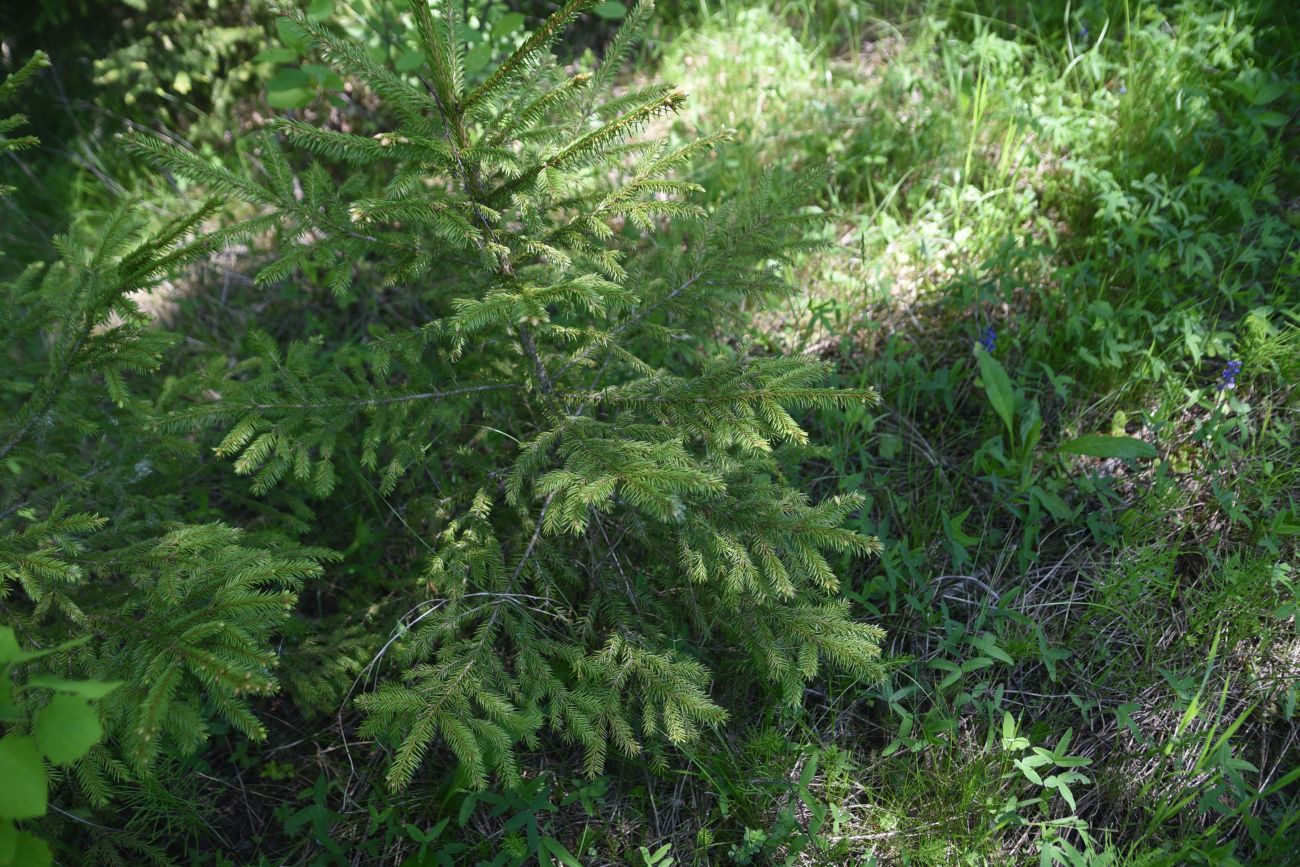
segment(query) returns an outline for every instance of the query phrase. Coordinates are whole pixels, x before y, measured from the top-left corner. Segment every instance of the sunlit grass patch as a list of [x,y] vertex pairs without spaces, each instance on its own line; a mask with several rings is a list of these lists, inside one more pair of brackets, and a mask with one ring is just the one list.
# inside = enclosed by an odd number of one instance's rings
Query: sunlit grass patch
[[[1269,5],[1185,3],[1172,7],[1035,5],[983,16],[940,2],[884,25],[851,19],[841,4],[785,4],[763,12],[716,12],[667,56],[670,67],[702,84],[689,125],[728,122],[739,138],[720,163],[696,175],[713,197],[743,196],[752,179],[821,164],[827,181],[809,204],[825,218],[819,247],[789,266],[800,293],[778,308],[755,312],[755,329],[772,345],[838,358],[846,381],[882,390],[879,413],[826,412],[812,477],[868,496],[859,526],[888,540],[881,562],[860,574],[850,595],[889,628],[893,651],[911,659],[886,689],[861,693],[848,684],[804,735],[841,744],[862,768],[862,787],[840,801],[863,845],[883,863],[1020,863],[1043,856],[1074,864],[1179,864],[1274,858],[1294,819],[1297,752],[1293,569],[1297,521],[1295,322],[1300,315],[1295,167],[1282,157],[1297,99],[1292,36],[1271,24]],[[1038,746],[1073,728],[1075,750],[1092,760],[1074,804],[1056,801],[1043,822],[1021,805],[1003,825],[962,792],[1004,800],[1010,783],[990,773],[985,733],[1010,709]],[[1083,435],[1139,440],[1153,457],[1058,456],[1060,444]],[[721,76],[728,53],[754,59],[749,70]],[[981,352],[996,358],[1006,385],[991,384]]]

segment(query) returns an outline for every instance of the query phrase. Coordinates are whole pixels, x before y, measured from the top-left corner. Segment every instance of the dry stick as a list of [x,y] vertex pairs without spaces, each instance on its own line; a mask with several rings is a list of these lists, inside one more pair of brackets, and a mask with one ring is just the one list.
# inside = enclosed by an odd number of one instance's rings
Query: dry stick
[[553,394],[553,386],[538,352],[530,331],[524,324],[518,324],[517,329],[522,347],[533,364],[534,371],[542,391],[548,395]]

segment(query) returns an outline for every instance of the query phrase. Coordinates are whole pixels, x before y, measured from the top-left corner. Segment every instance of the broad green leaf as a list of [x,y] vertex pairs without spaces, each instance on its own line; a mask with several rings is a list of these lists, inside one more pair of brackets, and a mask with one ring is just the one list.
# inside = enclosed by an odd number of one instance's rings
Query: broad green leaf
[[593,8],[592,12],[603,19],[610,20],[622,20],[626,15],[628,10],[625,4],[616,0],[608,0],[605,2],[601,3]]
[[1262,125],[1272,128],[1279,128],[1285,125],[1291,117],[1288,114],[1278,111],[1271,110],[1259,113],[1256,117]]
[[816,774],[819,761],[818,756],[815,752],[808,759],[800,775],[799,784],[799,788],[806,788],[810,785]]
[[408,72],[418,68],[423,64],[424,60],[423,54],[419,49],[411,48],[403,52],[397,59],[394,64],[394,68],[400,72]]
[[664,860],[671,850],[672,844],[666,843],[651,854],[647,847],[640,847],[640,852],[646,863],[652,867],[663,862],[665,866],[671,863],[673,859]]
[[1113,436],[1098,434],[1086,434],[1068,441],[1057,448],[1060,453],[1103,458],[1117,458],[1126,459],[1155,458],[1158,454],[1154,447],[1142,440],[1128,436]]
[[279,18],[276,22],[277,33],[281,41],[287,46],[299,52],[305,51],[310,43],[310,35],[302,26],[288,18]]
[[1069,520],[1074,513],[1061,497],[1054,493],[1038,486],[1031,487],[1031,493],[1056,520],[1061,521]]
[[7,663],[20,663],[40,658],[67,649],[78,646],[89,640],[89,636],[85,636],[65,642],[54,647],[35,651],[25,651],[18,644],[15,633],[11,627],[0,626],[0,665]]
[[253,59],[256,62],[279,63],[294,63],[300,59],[300,53],[294,49],[282,46],[271,46],[260,51]]
[[557,840],[549,836],[545,836],[540,839],[540,848],[556,858],[559,862],[569,867],[582,867],[582,865],[572,853]]
[[525,17],[522,13],[514,12],[509,12],[499,18],[493,26],[491,31],[493,38],[500,38],[508,36],[521,28],[525,22]]
[[73,695],[57,694],[39,713],[34,728],[34,733],[40,749],[49,760],[57,764],[68,764],[82,757],[103,735],[98,713],[85,699]]
[[1280,535],[1300,535],[1300,513],[1295,510],[1288,510],[1277,513],[1272,523],[1272,531]]
[[963,525],[971,510],[967,508],[953,518],[949,518],[946,511],[942,513],[942,522],[946,533],[952,540],[964,547],[970,547],[979,544],[980,538],[964,531]]
[[286,68],[278,71],[267,84],[267,101],[270,106],[281,108],[292,108],[305,106],[312,100],[313,92],[309,75],[300,68]]
[[1043,781],[1041,777],[1033,767],[1032,765],[1028,764],[1026,760],[1018,759],[1014,761],[1015,766],[1019,768],[1024,776],[1036,785],[1042,785]]
[[465,71],[470,74],[476,73],[486,67],[492,56],[491,44],[483,43],[469,50],[465,55],[464,64]]
[[40,817],[46,813],[48,792],[45,768],[34,738],[10,734],[0,739],[0,816],[12,819]]
[[321,21],[327,19],[333,14],[334,8],[333,0],[311,0],[307,8],[306,13],[308,18],[314,21]]
[[1061,796],[1066,800],[1070,807],[1072,813],[1077,810],[1076,802],[1072,792],[1068,785],[1063,782],[1058,782],[1057,789]]
[[304,88],[310,85],[311,81],[310,75],[300,67],[287,67],[277,71],[268,82],[267,87],[269,91],[282,90],[292,88]]
[[1077,756],[1059,756],[1056,760],[1056,764],[1063,768],[1084,767],[1089,765],[1093,762],[1090,758]]
[[50,675],[34,675],[27,680],[26,686],[33,687],[47,688],[59,692],[76,694],[86,699],[98,699],[105,696],[121,685],[123,681],[72,680]]
[[995,637],[989,633],[984,633],[970,643],[981,649],[986,655],[1010,665],[1014,663],[1014,659],[1003,649],[997,645]]
[[1274,101],[1287,93],[1289,86],[1285,81],[1266,81],[1246,94],[1253,105],[1263,105]]
[[1014,433],[1013,423],[1015,402],[1014,389],[1003,365],[988,352],[980,349],[977,355],[982,380],[991,405],[1004,422],[1009,433]]
[[0,626],[0,665],[20,661],[23,651],[18,643],[13,628],[5,626]]
[[465,798],[460,807],[458,818],[458,823],[461,828],[465,827],[477,804],[478,798],[476,792],[470,792]]
[[4,818],[0,818],[0,865],[8,865],[13,863],[18,839],[18,832],[12,821]]
[[10,863],[17,867],[49,867],[53,864],[52,853],[48,845],[44,841],[32,834],[20,831],[17,835],[14,854]]
[[[308,77],[308,81],[319,86],[338,78],[329,67],[319,64],[304,63],[300,68]],[[339,84],[343,84],[340,79]]]

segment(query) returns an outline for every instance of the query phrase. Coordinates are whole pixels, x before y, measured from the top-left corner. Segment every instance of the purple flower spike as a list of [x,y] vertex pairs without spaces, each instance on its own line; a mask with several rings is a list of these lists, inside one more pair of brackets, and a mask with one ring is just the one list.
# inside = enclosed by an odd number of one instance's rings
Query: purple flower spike
[[1217,390],[1222,391],[1236,388],[1236,379],[1242,369],[1242,362],[1238,360],[1232,360],[1227,363],[1221,373],[1221,377]]
[[994,328],[990,326],[985,329],[980,338],[979,342],[987,352],[991,353],[995,350],[997,334]]

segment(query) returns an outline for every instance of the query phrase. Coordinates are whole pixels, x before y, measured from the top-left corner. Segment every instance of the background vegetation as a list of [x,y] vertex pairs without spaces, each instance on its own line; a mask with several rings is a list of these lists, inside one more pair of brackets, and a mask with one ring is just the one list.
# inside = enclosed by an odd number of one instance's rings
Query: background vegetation
[[[767,684],[726,654],[734,636],[697,651],[716,672],[695,710],[699,737],[585,766],[583,743],[557,735],[529,746],[528,726],[505,727],[520,746],[519,774],[489,774],[480,789],[465,751],[434,745],[404,789],[384,785],[400,737],[362,724],[408,656],[385,654],[413,625],[410,607],[440,596],[408,573],[446,524],[432,488],[387,488],[352,459],[328,503],[261,486],[212,453],[229,431],[168,422],[197,395],[265,381],[243,359],[310,338],[328,354],[301,364],[305,388],[352,376],[345,351],[371,322],[419,321],[423,302],[337,285],[319,264],[271,272],[302,234],[234,229],[263,212],[179,163],[141,159],[142,141],[175,145],[212,169],[240,171],[258,156],[252,135],[276,116],[369,138],[392,128],[355,79],[327,65],[269,4],[189,0],[54,0],[0,11],[0,75],[11,76],[39,49],[50,56],[1,109],[23,113],[0,163],[4,357],[0,516],[2,777],[40,771],[40,793],[0,792],[0,863],[110,864],[996,864],[1143,865],[1295,863],[1300,824],[1300,635],[1296,634],[1300,377],[1300,20],[1281,0],[978,3],[747,0],[663,2],[608,82],[614,106],[663,80],[689,96],[637,132],[681,148],[728,127],[735,134],[672,170],[722,233],[730,289],[673,321],[694,336],[634,346],[653,368],[673,372],[726,352],[834,363],[834,386],[880,397],[791,409],[808,438],[788,437],[763,471],[820,501],[850,504],[833,517],[880,552],[829,558],[854,621],[883,629],[883,667],[820,668],[806,681]],[[381,0],[301,4],[307,25],[360,42],[374,60],[413,75],[424,62],[406,6]],[[466,80],[480,83],[555,10],[551,3],[471,0],[461,30]],[[619,235],[647,284],[682,274],[700,223],[671,211]],[[175,612],[230,603],[245,615],[220,627],[266,650],[236,661],[250,688],[226,691],[199,654],[229,649],[227,632],[186,635]],[[598,70],[630,8],[614,0],[597,4],[552,49],[569,72]],[[507,402],[480,416],[435,483],[506,470],[479,444],[533,411]],[[675,558],[606,537],[595,546],[638,577]],[[160,676],[187,671],[164,718],[143,718]],[[444,417],[403,417],[400,423],[457,428],[471,414],[453,403]],[[334,162],[325,180],[377,187],[386,181]],[[660,630],[664,648],[682,647],[687,634]],[[178,663],[163,648],[200,648]]]

